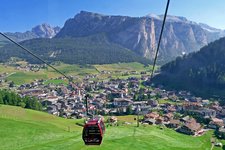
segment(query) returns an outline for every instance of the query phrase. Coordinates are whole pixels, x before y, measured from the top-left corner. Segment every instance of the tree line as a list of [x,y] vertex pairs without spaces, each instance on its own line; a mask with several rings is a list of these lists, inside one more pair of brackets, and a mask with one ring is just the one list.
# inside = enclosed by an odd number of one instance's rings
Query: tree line
[[15,106],[19,106],[23,108],[26,108],[36,110],[42,110],[42,105],[38,100],[37,98],[28,96],[22,97],[19,95],[13,92],[6,90],[0,90],[0,104],[11,105]]

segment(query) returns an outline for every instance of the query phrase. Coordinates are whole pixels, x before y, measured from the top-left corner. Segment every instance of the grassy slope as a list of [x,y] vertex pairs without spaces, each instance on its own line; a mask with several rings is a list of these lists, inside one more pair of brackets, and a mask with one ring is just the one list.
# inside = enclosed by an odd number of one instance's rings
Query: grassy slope
[[29,72],[25,71],[17,70],[13,67],[0,65],[0,74],[5,72],[9,73],[8,77],[7,78],[8,80],[13,81],[17,84],[29,83],[30,82],[34,80],[35,79],[46,79],[50,77],[51,77],[51,73],[47,73],[44,71],[43,70],[38,72]]
[[[174,132],[173,130],[167,129],[160,130],[157,126],[142,126],[137,128],[133,125],[114,127],[110,127],[106,128],[106,132],[102,146],[85,146],[82,141],[81,136],[82,128],[74,124],[78,121],[82,123],[82,120],[68,120],[60,118],[44,113],[31,110],[28,110],[17,107],[8,106],[0,105],[0,149],[9,150],[14,149],[12,150],[21,149],[25,150],[32,149],[38,149],[47,150],[51,149],[58,150],[66,149],[64,150],[95,149],[108,150],[115,149],[120,150],[127,149],[131,150],[142,149],[152,149],[156,150],[160,149],[173,150],[173,149],[180,150],[205,150],[210,149],[211,145],[210,144],[211,131],[201,137],[194,137],[188,136]],[[118,119],[124,120],[132,120],[133,116],[128,116],[128,119],[125,117],[121,117]],[[68,125],[70,128],[70,132],[68,132]]]
[[[51,69],[45,70],[41,69],[41,70],[37,72],[33,72],[31,71],[29,72],[25,71],[17,70],[13,67],[8,66],[6,67],[2,65],[0,65],[0,74],[6,72],[10,74],[11,74],[7,79],[11,81],[13,81],[17,84],[20,84],[32,82],[35,79],[46,79],[55,78],[60,76],[62,76]],[[93,67],[80,67],[79,65],[75,65],[63,64],[59,66],[56,66],[56,68],[68,75],[76,75],[80,76],[86,74],[96,74],[97,72],[97,70]],[[51,83],[54,82],[53,83],[57,82],[58,83],[60,81],[50,81]]]
[[45,74],[40,73],[28,72],[17,72],[13,74],[8,77],[7,79],[11,81],[14,81],[14,83],[19,84],[21,84],[33,81],[35,79],[47,79],[47,75]]
[[[71,139],[77,138],[81,133],[81,127],[73,125],[76,123],[72,120],[67,120],[50,115],[46,113],[23,109],[18,107],[6,106],[2,105],[0,108],[0,145],[0,149],[40,149],[44,148],[45,149],[49,149],[48,147],[53,143],[58,143],[58,141],[65,141]],[[70,132],[68,132],[68,127],[70,127]]]
[[46,84],[46,85],[50,83],[58,85],[60,84],[64,84],[64,85],[68,83],[67,81],[60,79],[53,79],[52,80],[48,80],[45,82],[43,83]]
[[144,65],[136,62],[132,62],[134,63],[122,63],[112,64],[100,65],[96,65],[94,66],[98,69],[97,70],[101,71],[105,70],[106,71],[147,71],[151,69],[151,67],[144,67]]

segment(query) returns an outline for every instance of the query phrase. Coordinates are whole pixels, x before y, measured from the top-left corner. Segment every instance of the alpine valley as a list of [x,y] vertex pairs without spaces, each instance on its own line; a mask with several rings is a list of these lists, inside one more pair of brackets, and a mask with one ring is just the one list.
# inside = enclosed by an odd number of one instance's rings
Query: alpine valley
[[[31,50],[41,56],[46,60],[53,61],[58,60],[72,64],[100,64],[122,62],[132,62],[151,63],[154,57],[161,27],[163,16],[151,14],[141,17],[117,16],[112,16],[83,11],[82,11],[73,18],[67,20],[60,31],[60,27],[52,28],[48,25],[37,26],[30,31],[23,33],[6,33],[18,41],[24,41],[20,43]],[[173,16],[168,16],[160,48],[158,62],[162,64],[174,60],[177,56],[181,56],[188,53],[197,51],[202,47],[215,40],[225,35],[225,31],[211,27],[205,24],[192,22],[183,17]],[[17,47],[11,45],[7,45],[1,48],[0,51],[5,55],[1,55],[1,61],[5,61],[11,57],[20,57],[32,63],[38,63],[24,53],[19,51]]]

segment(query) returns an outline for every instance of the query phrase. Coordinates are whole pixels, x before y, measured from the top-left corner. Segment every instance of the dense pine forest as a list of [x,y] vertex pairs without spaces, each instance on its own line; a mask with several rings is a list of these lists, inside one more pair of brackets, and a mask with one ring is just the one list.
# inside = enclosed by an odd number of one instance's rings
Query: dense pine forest
[[[107,39],[104,34],[98,34],[100,35],[95,35],[87,37],[71,38],[60,38],[46,39],[42,38],[38,39],[34,39],[21,42],[24,47],[28,48],[34,53],[38,55],[45,60],[50,62],[57,61],[61,61],[65,63],[72,64],[108,64],[122,62],[139,62],[145,64],[151,63],[150,61],[136,54],[130,50],[116,44],[110,43]],[[41,63],[36,59],[35,59],[25,51],[12,44],[10,44],[0,48],[1,55],[0,58],[1,62],[4,62],[11,57],[18,57],[26,60],[31,63]]]
[[161,74],[156,76],[154,79],[154,82],[165,85],[166,87],[170,87],[178,89],[184,89],[189,90],[193,92],[202,96],[210,96],[223,98],[225,95],[225,46],[224,48],[225,42],[225,38],[221,38],[221,39],[214,42],[204,47],[199,51],[183,57],[179,57],[175,60],[161,67]]

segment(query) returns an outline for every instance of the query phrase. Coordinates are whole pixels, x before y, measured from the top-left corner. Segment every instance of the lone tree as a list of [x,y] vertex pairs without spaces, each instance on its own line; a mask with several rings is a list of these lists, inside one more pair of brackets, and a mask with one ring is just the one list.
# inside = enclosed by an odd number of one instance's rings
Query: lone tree
[[14,87],[14,85],[15,85],[13,81],[9,83],[9,87]]

